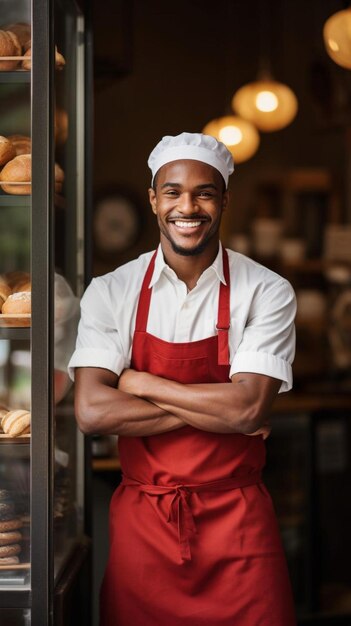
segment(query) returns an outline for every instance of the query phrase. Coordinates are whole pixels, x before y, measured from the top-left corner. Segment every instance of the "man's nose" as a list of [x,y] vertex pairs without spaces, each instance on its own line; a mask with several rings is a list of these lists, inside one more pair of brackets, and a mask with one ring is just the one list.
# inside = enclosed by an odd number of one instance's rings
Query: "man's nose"
[[195,198],[189,193],[183,193],[180,198],[179,208],[183,214],[187,214],[190,215],[198,212],[199,208]]

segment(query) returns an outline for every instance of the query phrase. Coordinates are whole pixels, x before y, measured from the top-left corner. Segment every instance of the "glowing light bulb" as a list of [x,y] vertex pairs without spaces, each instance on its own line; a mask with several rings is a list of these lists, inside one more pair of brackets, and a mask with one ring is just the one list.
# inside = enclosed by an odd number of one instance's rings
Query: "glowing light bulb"
[[233,146],[238,144],[243,140],[243,135],[241,131],[238,127],[234,126],[225,126],[219,130],[219,139],[225,144],[229,146]]
[[278,108],[278,98],[273,92],[269,91],[260,91],[256,97],[256,106],[260,111],[265,112],[272,112]]

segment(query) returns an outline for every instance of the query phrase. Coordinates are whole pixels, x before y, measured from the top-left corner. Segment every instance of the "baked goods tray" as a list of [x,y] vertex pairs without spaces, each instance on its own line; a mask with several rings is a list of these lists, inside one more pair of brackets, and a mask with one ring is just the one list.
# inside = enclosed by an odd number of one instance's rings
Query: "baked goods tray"
[[15,437],[8,435],[9,434],[0,433],[0,445],[3,444],[23,444],[30,443],[30,437],[31,437],[30,433],[22,435]]
[[19,328],[28,327],[31,325],[31,314],[0,314],[0,328],[3,327]]

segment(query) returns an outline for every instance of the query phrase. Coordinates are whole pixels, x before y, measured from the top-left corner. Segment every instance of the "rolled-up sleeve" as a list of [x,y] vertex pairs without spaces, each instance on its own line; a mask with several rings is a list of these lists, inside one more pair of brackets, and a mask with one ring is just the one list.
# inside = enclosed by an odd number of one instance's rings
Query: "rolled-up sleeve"
[[110,303],[104,290],[99,287],[97,279],[93,279],[82,298],[81,303],[81,315],[78,327],[78,333],[75,350],[68,364],[68,374],[73,381],[75,367],[97,367],[110,370],[118,375],[124,370],[126,361],[119,335],[113,315]]
[[292,364],[295,354],[295,331],[294,322],[296,311],[296,301],[294,292],[290,284],[285,279],[281,279],[278,283],[256,295],[252,300],[248,320],[243,333],[242,339],[233,357],[231,364],[230,376],[236,373],[243,372],[257,373],[273,377],[282,381],[279,392],[289,391],[292,386]]

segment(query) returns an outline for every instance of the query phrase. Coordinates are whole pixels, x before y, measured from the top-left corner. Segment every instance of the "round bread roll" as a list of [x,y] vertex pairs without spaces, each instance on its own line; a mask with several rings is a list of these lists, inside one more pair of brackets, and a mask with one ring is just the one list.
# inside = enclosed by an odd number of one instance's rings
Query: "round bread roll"
[[8,138],[1,136],[0,137],[0,166],[1,166],[5,165],[8,161],[12,160],[16,155],[16,151],[14,146],[12,142]]
[[12,185],[1,184],[1,181],[12,182],[31,182],[31,155],[23,155],[17,156],[6,164],[0,173],[0,184],[4,192],[15,195],[26,195],[31,194],[31,185]]
[[17,37],[22,47],[26,47],[25,46],[31,38],[31,28],[30,24],[26,23],[13,23],[15,24],[10,24],[2,27],[4,31],[10,31],[14,33]]
[[19,564],[19,559],[17,556],[13,556],[11,557],[0,557],[0,565],[6,566]]
[[18,555],[21,551],[21,546],[18,544],[11,544],[13,545],[1,546],[0,547],[0,557],[8,557]]
[[1,57],[12,56],[20,56],[22,51],[20,43],[17,37],[13,32],[9,31],[0,30],[0,71],[10,71],[15,69],[18,65],[18,61],[10,60],[1,61]]
[[2,418],[1,423],[2,428],[5,434],[7,434],[12,437],[18,436],[22,434],[24,430],[27,430],[30,425],[31,420],[31,416],[30,412],[25,410],[20,409],[10,411]]
[[31,154],[31,138],[27,136],[21,135],[11,135],[6,138],[12,143],[15,150],[16,156],[24,154]]
[[17,270],[9,272],[3,275],[3,282],[6,282],[12,290],[16,284],[29,282],[30,278],[30,273],[25,271]]
[[0,546],[9,545],[14,543],[18,543],[22,538],[22,534],[18,531],[13,531],[1,532],[0,530]]
[[5,302],[12,292],[11,289],[6,283],[0,282],[0,312],[2,312],[2,307]]
[[[31,185],[10,185],[2,184],[1,181],[10,182],[31,182],[31,154],[22,154],[9,161],[4,167],[0,173],[0,185],[5,193],[20,195],[26,195],[31,193]],[[64,180],[64,173],[61,167],[55,162],[55,190],[58,194],[62,189],[62,184]]]
[[17,292],[10,295],[5,302],[2,307],[2,314],[31,314],[31,292],[25,291],[27,292]]
[[0,521],[0,532],[4,532],[12,530],[16,530],[20,528],[22,528],[23,524],[22,520],[20,518],[16,517],[5,521]]

